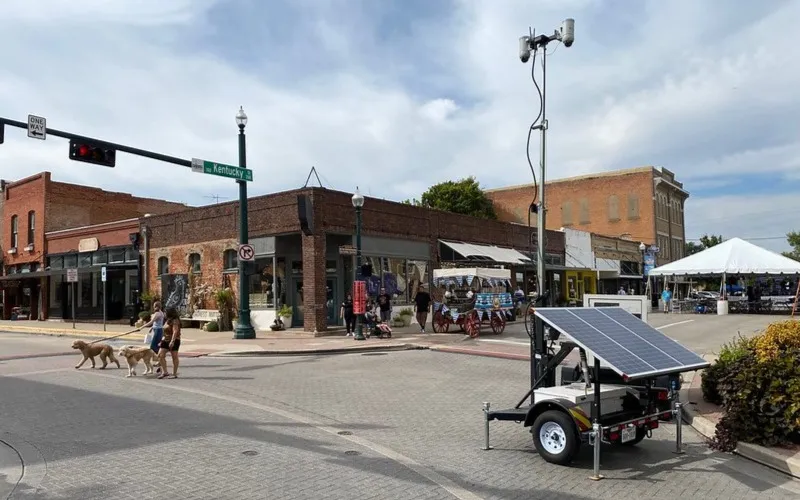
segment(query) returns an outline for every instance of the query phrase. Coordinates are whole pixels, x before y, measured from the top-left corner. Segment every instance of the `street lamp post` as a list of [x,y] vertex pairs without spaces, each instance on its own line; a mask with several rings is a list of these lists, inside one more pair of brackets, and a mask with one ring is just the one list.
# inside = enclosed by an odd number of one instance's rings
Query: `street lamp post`
[[[360,271],[362,264],[361,228],[362,222],[362,209],[365,199],[357,187],[352,199],[352,203],[355,208],[356,214],[356,272]],[[354,337],[354,340],[366,340],[363,331],[362,313],[356,316],[356,329]]]
[[[257,336],[251,323],[249,301],[249,292],[246,262],[240,259],[238,263],[239,283],[239,316],[233,339],[253,339]],[[239,244],[248,244],[248,212],[247,181],[241,180],[237,181],[239,185]],[[239,130],[238,141],[239,165],[241,169],[246,169],[246,142],[244,130],[247,123],[247,116],[241,106],[236,116],[236,120]]]
[[642,284],[644,288],[643,294],[646,294],[647,288],[647,275],[645,265],[645,254],[647,246],[644,242],[641,242],[639,246],[640,251],[642,256],[642,277],[643,279]]

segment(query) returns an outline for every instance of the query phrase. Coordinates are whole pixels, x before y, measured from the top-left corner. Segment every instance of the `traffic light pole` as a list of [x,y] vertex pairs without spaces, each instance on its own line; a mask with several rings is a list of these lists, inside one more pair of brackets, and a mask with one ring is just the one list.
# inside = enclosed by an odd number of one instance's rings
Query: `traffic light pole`
[[[191,168],[191,160],[187,160],[150,151],[92,138],[50,128],[45,128],[46,135],[50,135],[74,141],[81,141],[90,143],[134,155],[148,158],[189,168]],[[28,123],[0,117],[0,136],[2,136],[5,125],[23,129],[28,129]],[[141,311],[142,299],[137,299],[134,307],[133,322]],[[139,265],[139,283],[141,283],[142,275],[142,269]],[[137,292],[141,295],[141,289]],[[4,142],[0,139],[0,143]]]

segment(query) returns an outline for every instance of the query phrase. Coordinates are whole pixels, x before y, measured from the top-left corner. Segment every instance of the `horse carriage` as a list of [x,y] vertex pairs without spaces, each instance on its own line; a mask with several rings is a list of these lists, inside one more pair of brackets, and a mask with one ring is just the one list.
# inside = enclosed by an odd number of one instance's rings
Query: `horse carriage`
[[[446,289],[445,296],[447,303],[434,301],[432,322],[434,331],[438,333],[448,333],[452,325],[473,338],[479,336],[483,324],[487,323],[496,335],[504,331],[507,319],[511,316],[510,311],[513,307],[513,299],[511,294],[504,291],[510,284],[510,269],[473,268],[441,269],[434,270],[433,282],[435,286]],[[473,289],[482,290],[476,293]]]

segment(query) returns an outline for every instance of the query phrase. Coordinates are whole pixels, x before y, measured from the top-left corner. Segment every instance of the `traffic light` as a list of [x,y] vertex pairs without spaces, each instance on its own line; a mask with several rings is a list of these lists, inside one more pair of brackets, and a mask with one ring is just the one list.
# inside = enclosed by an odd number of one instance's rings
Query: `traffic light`
[[100,145],[95,143],[84,141],[79,141],[74,139],[70,141],[69,159],[110,167],[115,167],[115,149]]

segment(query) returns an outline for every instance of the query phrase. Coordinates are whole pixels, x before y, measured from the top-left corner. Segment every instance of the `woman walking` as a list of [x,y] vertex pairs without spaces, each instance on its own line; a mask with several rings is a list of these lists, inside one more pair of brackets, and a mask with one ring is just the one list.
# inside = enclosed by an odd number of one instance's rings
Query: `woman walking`
[[[164,327],[166,316],[162,310],[161,303],[157,300],[153,305],[154,312],[150,321],[136,330],[140,331],[142,328],[151,327],[150,332],[152,335],[150,343],[150,347],[157,356],[164,333]],[[161,368],[157,367],[157,373],[161,373]]]
[[348,292],[344,301],[341,306],[340,316],[344,318],[345,323],[346,327],[346,336],[354,335],[355,331],[355,320],[354,307],[352,295]]
[[[163,337],[160,343],[160,349],[158,355],[159,366],[162,371],[158,377],[160,379],[167,377],[174,379],[178,377],[178,373],[179,359],[178,355],[180,346],[181,330],[180,318],[176,311],[171,310],[167,316],[167,325],[164,329]],[[173,373],[168,376],[166,358],[168,351],[171,355],[173,368]]]

